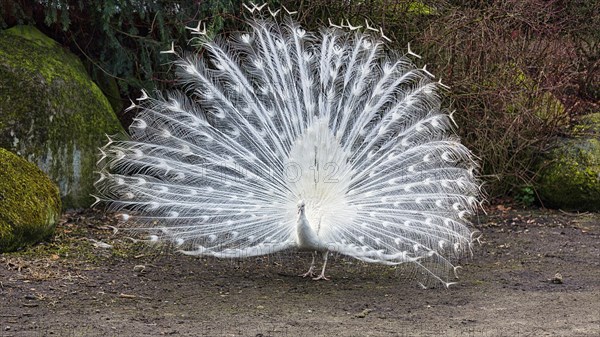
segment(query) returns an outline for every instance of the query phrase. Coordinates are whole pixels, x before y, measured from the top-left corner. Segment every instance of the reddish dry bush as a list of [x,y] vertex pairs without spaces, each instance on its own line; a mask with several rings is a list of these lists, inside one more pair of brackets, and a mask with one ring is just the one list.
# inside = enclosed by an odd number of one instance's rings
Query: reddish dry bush
[[436,62],[437,73],[453,86],[452,95],[454,106],[460,111],[459,116],[465,142],[480,156],[484,175],[497,178],[487,185],[492,195],[502,195],[532,184],[538,169],[539,158],[568,128],[572,116],[576,111],[573,103],[565,99],[571,92],[581,90],[576,88],[582,77],[589,77],[581,71],[582,56],[578,53],[569,17],[563,4],[557,1],[525,0],[497,1],[479,8],[464,6],[455,7],[431,22],[428,29],[418,39],[427,50],[428,58]]
[[539,166],[539,157],[561,136],[567,133],[571,117],[577,113],[584,113],[581,108],[598,99],[598,90],[594,75],[598,68],[598,6],[591,0],[569,1],[517,0],[499,1],[454,1],[366,0],[361,2],[321,0],[303,2],[303,12],[312,14],[305,20],[327,22],[327,17],[338,23],[343,16],[355,24],[361,24],[367,18],[383,27],[388,35],[394,38],[397,44],[394,48],[404,48],[409,40],[429,64],[429,68],[452,88],[448,96],[457,112],[460,133],[464,141],[481,159],[481,171],[487,179],[487,190],[493,196],[502,196],[532,185]]

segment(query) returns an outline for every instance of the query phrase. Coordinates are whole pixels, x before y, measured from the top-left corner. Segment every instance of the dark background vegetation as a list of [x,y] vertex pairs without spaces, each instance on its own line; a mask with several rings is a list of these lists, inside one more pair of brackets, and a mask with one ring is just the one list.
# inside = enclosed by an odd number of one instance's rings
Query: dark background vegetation
[[[298,18],[308,29],[315,29],[331,20],[336,23],[345,18],[355,25],[364,25],[365,19],[375,26],[381,26],[393,41],[389,47],[404,51],[408,42],[424,59],[414,61],[420,66],[424,65],[452,88],[447,94],[448,105],[457,110],[458,133],[479,158],[487,192],[492,197],[511,196],[530,200],[541,156],[561,138],[569,136],[571,127],[578,116],[599,111],[600,91],[598,80],[600,39],[600,6],[596,0],[521,0],[479,1],[443,0],[439,1],[377,0],[349,1],[331,0],[267,1],[274,9],[282,5],[299,12]],[[150,90],[167,88],[172,80],[167,56],[158,52],[168,49],[172,41],[181,46],[188,46],[189,32],[183,27],[196,25],[198,20],[204,20],[211,35],[219,33],[229,34],[244,29],[242,0],[34,0],[0,0],[0,29],[20,24],[34,25],[79,56],[87,66],[90,74],[104,91],[125,127],[132,117],[122,109],[130,104],[128,99],[138,97],[141,87]]]

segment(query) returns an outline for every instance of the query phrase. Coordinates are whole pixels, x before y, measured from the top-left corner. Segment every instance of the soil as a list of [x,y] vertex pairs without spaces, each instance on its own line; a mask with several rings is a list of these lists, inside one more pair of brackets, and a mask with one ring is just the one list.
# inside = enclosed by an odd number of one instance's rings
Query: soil
[[128,232],[112,230],[118,225],[113,217],[96,212],[66,213],[52,240],[19,252],[0,255],[0,336],[333,336],[600,336],[600,214],[575,214],[545,210],[517,210],[499,205],[478,218],[476,226],[483,234],[472,258],[462,261],[458,283],[446,288],[423,289],[414,282],[401,277],[403,266],[396,268],[362,263],[339,256],[330,258],[327,274],[331,281],[314,281],[296,276],[307,269],[311,254],[292,253],[238,261],[182,256],[167,246],[151,246],[128,238]]

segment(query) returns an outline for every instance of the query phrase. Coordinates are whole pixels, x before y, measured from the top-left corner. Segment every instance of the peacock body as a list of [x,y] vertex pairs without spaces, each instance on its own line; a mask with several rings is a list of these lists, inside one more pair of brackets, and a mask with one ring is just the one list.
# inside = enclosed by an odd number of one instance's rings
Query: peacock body
[[[368,262],[394,265],[411,262],[427,275],[448,285],[447,274],[455,268],[452,261],[470,249],[471,233],[466,217],[477,207],[479,191],[471,153],[451,134],[451,116],[442,110],[438,92],[441,85],[425,68],[416,68],[408,57],[385,51],[383,37],[337,27],[324,28],[318,33],[307,32],[289,17],[282,20],[255,18],[249,21],[250,31],[227,41],[210,41],[199,28],[192,28],[204,50],[204,54],[179,54],[173,47],[169,52],[176,55],[176,73],[180,90],[148,97],[145,92],[135,105],[142,109],[130,127],[131,140],[112,140],[103,148],[97,199],[121,210],[125,219],[131,219],[158,239],[172,240],[186,254],[233,258],[256,256],[291,249],[324,252],[325,260],[320,278],[324,278],[327,252],[335,252]],[[313,274],[314,262],[306,276]]]

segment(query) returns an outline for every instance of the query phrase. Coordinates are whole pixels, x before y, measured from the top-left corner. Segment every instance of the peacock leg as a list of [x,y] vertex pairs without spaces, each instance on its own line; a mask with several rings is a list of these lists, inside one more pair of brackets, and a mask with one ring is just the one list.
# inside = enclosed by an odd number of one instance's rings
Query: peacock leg
[[313,280],[321,280],[321,279],[325,280],[329,280],[325,275],[325,270],[327,262],[328,256],[328,251],[325,251],[323,254],[323,260],[324,258],[323,266],[321,274],[317,277],[313,278]]
[[308,276],[313,277],[314,275],[314,269],[316,252],[313,252],[312,255],[312,261],[309,269],[306,273],[302,274],[298,275],[302,277],[306,277]]

